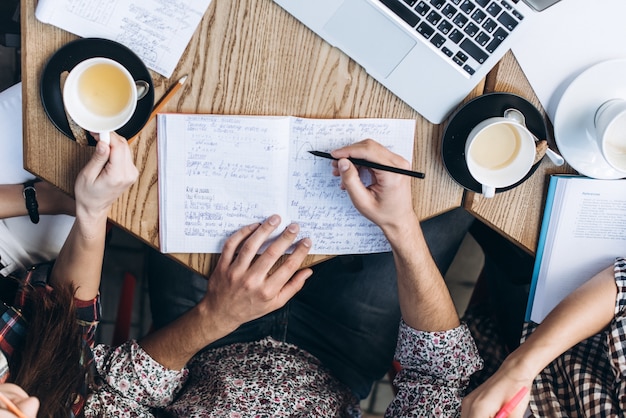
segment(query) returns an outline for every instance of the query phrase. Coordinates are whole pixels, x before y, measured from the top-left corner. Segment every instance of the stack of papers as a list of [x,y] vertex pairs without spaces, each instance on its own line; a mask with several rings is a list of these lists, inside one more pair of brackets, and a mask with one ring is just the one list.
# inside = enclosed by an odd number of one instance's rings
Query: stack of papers
[[79,36],[104,38],[118,42],[129,48],[141,58],[147,67],[166,77],[171,76],[198,25],[212,0],[174,0],[170,1],[148,0],[123,1],[117,0],[39,0],[36,10],[36,18],[42,22],[51,24]]

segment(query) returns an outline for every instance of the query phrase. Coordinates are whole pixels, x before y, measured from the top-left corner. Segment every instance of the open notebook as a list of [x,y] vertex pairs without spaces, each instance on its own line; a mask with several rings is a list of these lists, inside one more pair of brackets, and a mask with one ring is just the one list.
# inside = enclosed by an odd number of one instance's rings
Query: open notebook
[[[312,156],[308,150],[330,151],[370,136],[406,159],[412,161],[415,121],[408,119],[309,119],[292,117],[185,114],[158,114],[159,239],[161,252],[188,253],[220,253],[227,237],[244,225],[258,222],[275,213],[281,216],[283,224],[276,229],[281,232],[291,221],[300,224],[300,238],[307,236],[313,240],[312,254],[354,254],[390,251],[389,244],[379,227],[361,215],[354,207],[347,193],[340,188],[340,178],[332,176],[330,160]],[[366,170],[362,177],[366,183],[371,180]]]

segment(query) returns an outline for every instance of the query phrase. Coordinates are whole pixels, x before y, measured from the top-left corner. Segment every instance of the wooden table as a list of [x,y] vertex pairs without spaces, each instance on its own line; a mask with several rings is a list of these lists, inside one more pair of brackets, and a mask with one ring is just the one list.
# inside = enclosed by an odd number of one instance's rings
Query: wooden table
[[[290,115],[318,118],[410,118],[416,120],[416,131],[413,167],[427,173],[426,180],[413,180],[413,203],[418,216],[425,219],[462,205],[532,253],[535,247],[545,176],[552,168],[545,164],[524,185],[488,201],[472,196],[450,178],[441,161],[440,139],[445,125],[432,125],[373,79],[358,65],[310,31],[270,0],[213,0],[172,77],[167,79],[152,72],[157,99],[161,97],[181,76],[188,74],[189,78],[181,91],[163,110],[170,112],[257,115]],[[76,175],[93,152],[92,148],[80,146],[63,135],[51,124],[43,110],[39,96],[39,79],[46,60],[59,48],[76,37],[64,31],[37,21],[34,16],[36,0],[21,0],[24,128],[24,165],[27,170],[71,193]],[[111,209],[110,220],[158,249],[158,216],[156,127],[153,121],[148,123],[132,146],[140,178]],[[514,91],[538,104],[512,56],[507,56],[498,68],[469,95],[468,99],[488,91]],[[172,254],[176,259],[202,274],[208,274],[217,258],[210,254]],[[308,265],[325,256],[309,256]]]

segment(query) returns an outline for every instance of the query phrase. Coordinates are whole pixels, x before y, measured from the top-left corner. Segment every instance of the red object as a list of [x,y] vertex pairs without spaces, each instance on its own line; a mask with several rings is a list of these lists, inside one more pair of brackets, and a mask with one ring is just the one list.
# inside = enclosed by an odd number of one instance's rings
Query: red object
[[520,389],[512,399],[504,405],[500,411],[496,414],[495,418],[507,418],[510,414],[517,406],[528,392],[528,388],[524,386]]
[[128,340],[131,323],[136,282],[135,276],[130,273],[125,272],[119,302],[117,316],[113,336],[112,346],[118,346]]

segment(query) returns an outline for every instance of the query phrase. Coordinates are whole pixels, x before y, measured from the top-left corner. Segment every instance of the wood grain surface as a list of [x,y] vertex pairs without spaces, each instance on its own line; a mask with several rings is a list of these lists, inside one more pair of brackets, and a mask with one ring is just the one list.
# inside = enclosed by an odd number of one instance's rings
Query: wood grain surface
[[[447,174],[441,160],[440,140],[444,125],[432,125],[372,78],[357,64],[345,55],[322,40],[270,0],[213,0],[187,48],[174,74],[168,79],[152,72],[156,101],[183,75],[190,76],[184,86],[162,111],[169,112],[251,115],[289,115],[317,118],[410,118],[416,121],[413,169],[427,173],[425,180],[413,180],[413,201],[416,212],[422,220],[462,205],[463,191]],[[44,64],[55,51],[76,37],[60,29],[38,22],[34,16],[36,0],[22,0],[22,65],[24,108],[24,163],[27,170],[71,193],[76,175],[93,152],[92,148],[78,145],[57,131],[45,114],[39,96],[39,81]],[[158,211],[156,127],[152,120],[144,128],[132,147],[141,178],[114,205],[110,214],[110,220],[158,249]],[[207,276],[217,258],[210,254],[172,254],[178,261]],[[308,258],[307,265],[328,257],[322,255]],[[482,84],[471,95],[479,95],[482,90]]]

